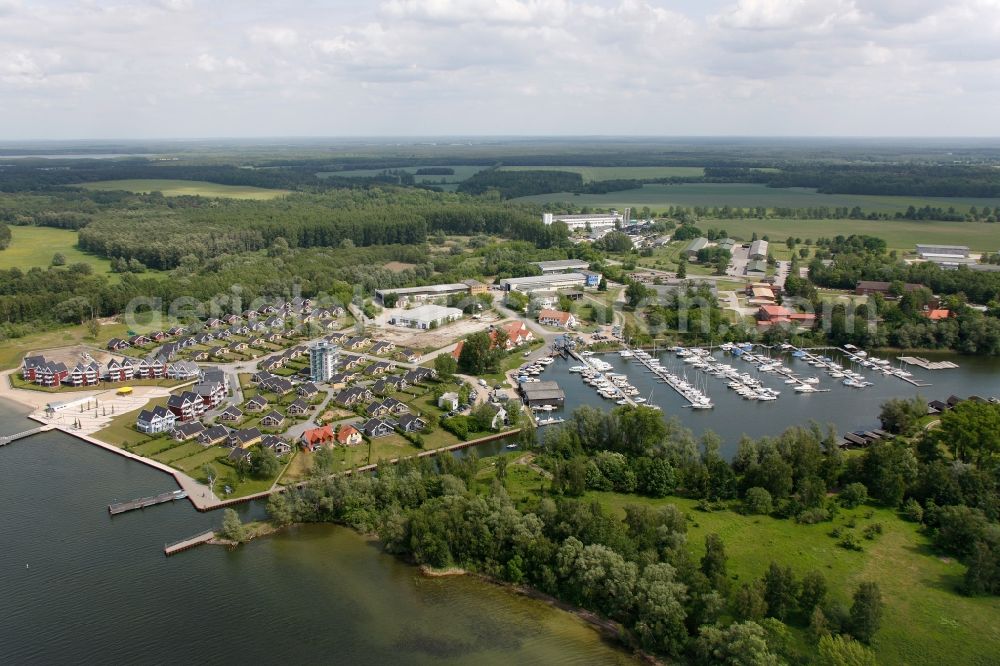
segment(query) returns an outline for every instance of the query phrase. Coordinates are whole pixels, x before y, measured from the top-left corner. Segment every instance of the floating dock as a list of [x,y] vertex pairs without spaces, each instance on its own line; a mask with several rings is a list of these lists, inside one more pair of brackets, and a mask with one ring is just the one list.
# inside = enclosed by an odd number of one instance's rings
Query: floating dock
[[150,506],[187,498],[187,494],[183,489],[170,492],[164,493],[155,496],[140,498],[125,502],[112,503],[108,505],[109,514],[116,515],[138,509],[143,509]]
[[949,361],[933,362],[921,357],[901,356],[896,359],[908,365],[913,365],[928,370],[954,369],[960,367],[956,364]]
[[215,536],[213,531],[208,531],[171,544],[165,545],[164,550],[165,556],[170,556],[183,551],[190,549],[208,542]]

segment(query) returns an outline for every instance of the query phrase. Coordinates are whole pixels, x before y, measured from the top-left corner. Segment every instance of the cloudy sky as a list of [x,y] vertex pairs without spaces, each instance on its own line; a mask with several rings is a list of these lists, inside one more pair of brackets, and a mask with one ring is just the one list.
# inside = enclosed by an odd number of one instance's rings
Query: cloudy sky
[[284,0],[278,3],[249,0],[0,0],[0,139],[424,135],[756,135],[997,136],[1000,116],[1000,0]]

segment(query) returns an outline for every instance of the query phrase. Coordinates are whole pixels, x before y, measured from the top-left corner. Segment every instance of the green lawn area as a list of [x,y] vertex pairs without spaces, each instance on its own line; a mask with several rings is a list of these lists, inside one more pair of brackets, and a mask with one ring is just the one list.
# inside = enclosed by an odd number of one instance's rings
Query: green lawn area
[[[972,206],[1000,206],[1000,198],[948,198],[831,194],[822,194],[808,188],[770,188],[764,185],[735,183],[686,183],[677,185],[647,184],[640,189],[598,194],[575,194],[564,192],[525,197],[512,200],[542,203],[562,202],[582,206],[623,209],[628,206],[635,207],[648,206],[659,213],[671,206],[695,207],[700,206],[765,207],[769,208],[780,207],[802,208],[824,206],[834,208],[860,206],[865,212],[905,212],[910,205],[917,207],[929,206],[943,208],[953,206],[960,211],[966,211]],[[859,224],[875,225],[880,223],[857,220]]]
[[502,170],[510,171],[540,170],[579,173],[583,178],[585,182],[619,179],[649,179],[673,177],[699,177],[704,175],[704,167],[671,166],[607,167],[575,166],[511,166],[502,168]]
[[[853,510],[841,510],[832,523],[805,525],[765,516],[745,516],[732,511],[702,512],[696,508],[697,501],[680,498],[653,499],[616,493],[588,492],[584,499],[594,501],[623,517],[626,504],[656,505],[675,504],[688,515],[688,543],[696,559],[703,555],[705,535],[718,532],[725,544],[729,571],[736,584],[761,577],[771,560],[792,568],[798,577],[813,569],[824,574],[833,598],[849,605],[851,595],[861,581],[877,581],[886,603],[884,619],[875,647],[880,664],[992,664],[1000,650],[1000,606],[995,597],[967,598],[954,591],[964,572],[964,567],[948,558],[940,558],[931,551],[928,538],[912,523],[904,522],[892,510],[863,506]],[[524,465],[509,465],[507,487],[513,499],[520,501],[537,498],[542,480],[538,473]],[[850,520],[865,550],[856,553],[840,547],[829,533],[836,527],[845,527]],[[865,526],[877,522],[882,525],[885,532],[874,540],[860,538]],[[491,470],[479,475],[484,481],[492,476]]]
[[33,267],[49,268],[54,254],[58,252],[65,256],[67,265],[77,263],[84,263],[92,267],[94,274],[105,274],[116,282],[119,275],[111,273],[111,261],[93,254],[85,252],[77,248],[78,231],[36,226],[9,226],[12,236],[11,244],[5,249],[0,251],[0,269],[20,268],[25,271]]
[[82,186],[86,189],[105,191],[117,191],[121,190],[139,193],[160,192],[165,196],[195,196],[260,200],[271,199],[289,194],[289,190],[270,189],[248,186],[235,186],[199,181],[168,179],[122,179],[124,180],[101,181],[89,183]]
[[168,451],[152,456],[155,459],[166,464],[172,465],[177,461],[190,456],[204,451],[205,447],[193,440],[186,441],[188,442],[179,443]]
[[[96,438],[122,448],[127,443],[133,445],[148,441],[151,437],[135,430],[134,426],[136,418],[141,409],[150,409],[158,405],[166,406],[168,398],[162,397],[150,401],[142,408],[115,416],[108,425],[93,434]],[[135,451],[141,455],[146,455],[138,450]]]

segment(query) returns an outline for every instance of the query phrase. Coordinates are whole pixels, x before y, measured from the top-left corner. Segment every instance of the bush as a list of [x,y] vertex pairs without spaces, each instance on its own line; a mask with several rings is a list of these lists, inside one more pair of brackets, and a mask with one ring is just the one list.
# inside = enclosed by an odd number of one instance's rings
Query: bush
[[839,500],[842,506],[846,508],[854,508],[866,502],[868,498],[868,492],[866,486],[861,483],[856,482],[849,484],[843,488],[839,495]]
[[863,533],[864,538],[870,540],[874,540],[877,536],[882,534],[884,530],[881,523],[874,523],[869,525],[864,528]]
[[920,523],[923,521],[924,510],[918,501],[914,498],[909,498],[904,504],[902,511],[902,515],[904,519],[911,522]]
[[744,507],[747,513],[755,515],[765,515],[770,514],[773,509],[773,502],[771,494],[765,489],[760,487],[751,487],[746,493],[744,503]]
[[837,544],[846,549],[854,551],[862,551],[863,547],[853,532],[845,532]]
[[823,508],[817,507],[818,508],[807,509],[796,516],[796,522],[803,524],[816,524],[816,523],[829,521],[831,518],[829,511]]

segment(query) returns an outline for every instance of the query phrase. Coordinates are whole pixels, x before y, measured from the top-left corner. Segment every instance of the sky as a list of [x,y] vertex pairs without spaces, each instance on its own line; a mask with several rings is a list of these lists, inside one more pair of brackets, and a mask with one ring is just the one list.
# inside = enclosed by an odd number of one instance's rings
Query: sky
[[0,0],[0,138],[7,140],[313,136],[562,135],[761,136],[997,136],[1000,122],[1000,0],[284,0],[277,2],[214,0]]

